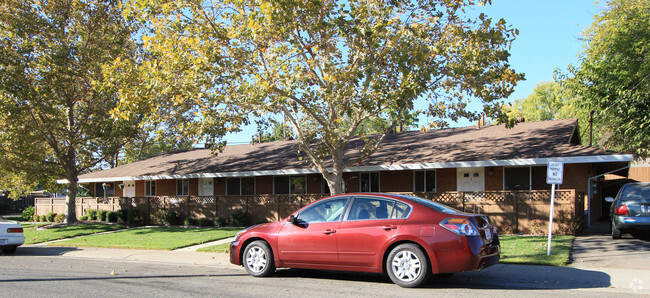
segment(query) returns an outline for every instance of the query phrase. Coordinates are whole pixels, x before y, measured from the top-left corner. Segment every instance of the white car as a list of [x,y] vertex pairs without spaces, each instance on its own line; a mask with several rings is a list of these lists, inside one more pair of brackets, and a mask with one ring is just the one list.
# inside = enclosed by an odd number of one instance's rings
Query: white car
[[23,229],[19,222],[7,220],[0,216],[0,249],[6,254],[15,252],[16,248],[21,245],[24,244],[25,238],[23,234]]

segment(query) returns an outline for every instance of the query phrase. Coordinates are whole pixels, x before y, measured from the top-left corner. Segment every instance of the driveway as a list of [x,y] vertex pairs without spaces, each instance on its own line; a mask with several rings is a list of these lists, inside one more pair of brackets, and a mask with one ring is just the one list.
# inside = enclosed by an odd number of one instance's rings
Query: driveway
[[611,238],[608,223],[604,222],[595,224],[583,234],[576,237],[573,247],[571,258],[572,262],[570,266],[578,268],[602,268],[629,269],[650,270],[650,236],[646,235],[639,239],[635,239],[628,235],[624,235],[622,239],[615,240]]

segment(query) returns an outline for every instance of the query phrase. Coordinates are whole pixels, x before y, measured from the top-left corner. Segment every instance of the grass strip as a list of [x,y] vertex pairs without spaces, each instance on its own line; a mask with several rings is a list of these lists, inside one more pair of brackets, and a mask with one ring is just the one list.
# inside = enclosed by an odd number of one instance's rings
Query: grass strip
[[568,262],[573,242],[576,236],[568,235],[560,235],[552,237],[551,251],[551,255],[547,257],[547,248],[548,236],[500,236],[501,250],[501,258],[500,263],[517,264],[545,265],[560,266],[565,266]]
[[195,228],[173,227],[149,227],[145,228],[139,228],[107,234],[89,236],[66,240],[58,242],[51,245],[60,246],[69,246],[92,247],[132,249],[146,249],[171,250],[216,240],[232,237],[242,228]]
[[97,233],[121,229],[126,227],[122,225],[118,225],[101,223],[85,223],[81,224],[77,224],[68,226],[62,226],[54,228],[42,229],[37,228],[46,224],[28,224],[23,225],[24,229],[23,233],[25,237],[25,244],[33,244],[56,240]]
[[198,252],[212,252],[225,253],[229,253],[229,251],[230,243],[223,243],[217,245],[205,247],[197,249]]

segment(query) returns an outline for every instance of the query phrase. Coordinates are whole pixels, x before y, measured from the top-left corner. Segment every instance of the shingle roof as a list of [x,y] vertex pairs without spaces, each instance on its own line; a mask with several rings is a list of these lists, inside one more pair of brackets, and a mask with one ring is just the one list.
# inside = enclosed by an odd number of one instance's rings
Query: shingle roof
[[[518,160],[543,160],[553,158],[576,158],[590,162],[611,161],[612,157],[618,161],[629,161],[632,156],[622,155],[611,151],[580,145],[575,142],[576,121],[571,119],[520,123],[508,130],[504,125],[442,129],[424,132],[414,131],[386,135],[382,143],[382,147],[369,158],[350,170],[367,170],[379,167],[395,168],[418,165],[423,168],[470,166],[479,162],[509,161]],[[217,174],[225,176],[275,174],[297,172],[315,172],[305,157],[300,161],[296,141],[279,141],[269,143],[237,145],[226,146],[223,152],[213,157],[209,149],[197,149],[180,152],[170,152],[114,168],[81,175],[80,182],[88,182],[119,177],[177,176]],[[346,152],[346,157],[352,158],[358,154],[359,141],[351,142]]]

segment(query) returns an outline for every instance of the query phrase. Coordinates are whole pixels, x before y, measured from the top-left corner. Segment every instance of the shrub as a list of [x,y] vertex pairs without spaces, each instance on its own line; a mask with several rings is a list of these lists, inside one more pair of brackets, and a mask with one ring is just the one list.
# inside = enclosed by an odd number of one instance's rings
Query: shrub
[[530,222],[530,234],[535,235],[545,235],[545,234],[547,227],[545,227],[541,219],[536,219]]
[[55,218],[57,214],[53,212],[51,212],[47,214],[46,219],[49,222],[54,222],[55,220]]
[[100,221],[106,221],[106,217],[108,212],[107,210],[98,210],[97,215],[97,219]]
[[40,216],[39,217],[39,221],[42,222],[47,222],[47,217],[46,215],[42,215]]
[[214,221],[215,228],[216,227],[224,227],[226,224],[226,220],[225,218],[219,217],[217,216]]
[[80,217],[79,220],[82,221],[88,221],[89,219],[88,215],[84,215]]
[[159,224],[163,224],[167,226],[169,226],[178,225],[180,220],[177,213],[171,210],[157,209],[159,210],[157,210],[151,214],[152,218],[153,219]]
[[139,224],[143,221],[142,220],[139,213],[137,209],[131,209],[127,211],[127,223],[132,225],[135,224]]
[[127,222],[128,216],[128,210],[124,209],[119,209],[121,210],[116,211],[117,218],[117,222],[123,223]]
[[197,225],[197,221],[193,218],[187,217],[189,218],[185,218],[184,221],[183,220],[185,226],[193,226]]
[[97,220],[98,212],[97,210],[91,209],[90,210],[86,210],[86,214],[87,214],[90,220]]
[[34,208],[33,206],[29,206],[22,211],[22,220],[24,221],[28,221],[33,220],[34,212]]
[[40,220],[40,216],[36,214],[34,214],[32,219],[34,222],[38,222]]
[[9,213],[10,207],[9,203],[4,202],[0,202],[0,214],[5,214]]
[[230,221],[233,226],[241,227],[242,226],[246,226],[248,221],[248,216],[246,212],[242,209],[237,209],[232,212],[230,216],[231,221]]
[[118,213],[113,211],[108,211],[106,215],[106,220],[107,222],[116,223],[118,220]]
[[65,219],[65,214],[57,214],[54,219],[56,223],[63,223]]
[[211,226],[213,225],[213,221],[207,218],[201,218],[198,220],[198,224],[200,227],[204,227]]

